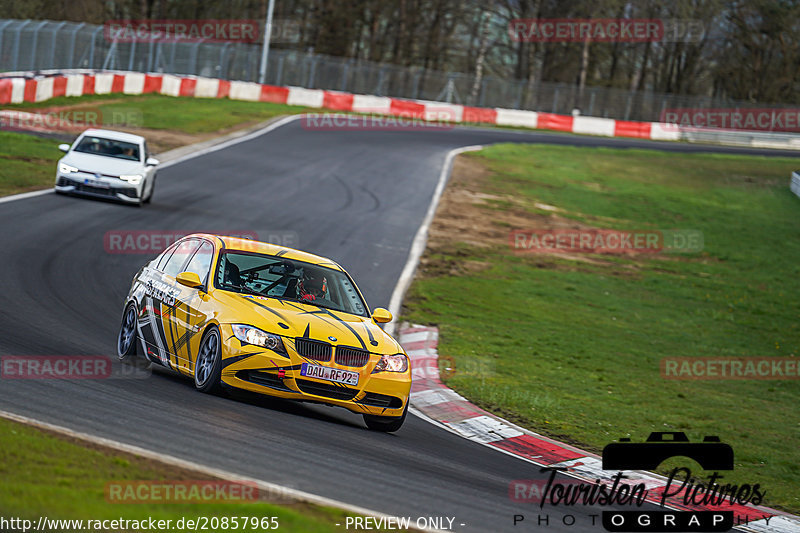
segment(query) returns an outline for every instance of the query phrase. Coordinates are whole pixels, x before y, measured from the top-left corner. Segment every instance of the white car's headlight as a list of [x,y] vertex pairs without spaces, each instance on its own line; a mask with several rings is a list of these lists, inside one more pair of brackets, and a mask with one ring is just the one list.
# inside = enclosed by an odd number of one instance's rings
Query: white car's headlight
[[280,336],[268,333],[252,326],[239,324],[233,324],[232,328],[235,337],[244,343],[260,346],[279,352],[285,352],[285,350]]
[[143,176],[138,174],[133,174],[135,175],[121,175],[118,177],[122,180],[134,185],[140,183],[143,178]]
[[69,174],[78,172],[79,170],[78,168],[74,167],[63,162],[59,162],[59,172],[63,174]]
[[408,368],[408,358],[403,354],[397,354],[393,355],[383,355],[371,373],[384,372],[382,371],[391,372],[405,372]]

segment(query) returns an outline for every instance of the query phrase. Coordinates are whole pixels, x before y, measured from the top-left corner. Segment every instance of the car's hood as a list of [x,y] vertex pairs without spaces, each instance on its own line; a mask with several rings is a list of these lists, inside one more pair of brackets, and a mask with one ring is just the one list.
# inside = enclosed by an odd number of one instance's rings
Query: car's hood
[[219,316],[220,321],[251,325],[272,333],[287,337],[306,337],[338,345],[349,346],[367,350],[372,353],[391,354],[402,351],[398,343],[373,322],[369,317],[363,317],[300,303],[269,298],[231,293],[224,291],[217,291],[215,295],[226,309],[230,310],[230,316]]
[[70,152],[61,160],[67,164],[76,167],[83,171],[111,175],[116,176],[124,174],[141,174],[144,170],[144,165],[140,162],[95,155],[77,152]]

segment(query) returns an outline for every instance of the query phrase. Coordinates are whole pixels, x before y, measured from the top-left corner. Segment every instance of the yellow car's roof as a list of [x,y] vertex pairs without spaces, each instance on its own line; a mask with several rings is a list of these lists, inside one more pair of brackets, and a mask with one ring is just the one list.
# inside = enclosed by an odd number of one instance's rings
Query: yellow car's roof
[[229,250],[246,251],[276,256],[284,258],[297,260],[342,271],[344,271],[337,263],[330,259],[291,248],[264,242],[228,236],[202,234],[211,239],[215,238],[224,243],[225,249]]

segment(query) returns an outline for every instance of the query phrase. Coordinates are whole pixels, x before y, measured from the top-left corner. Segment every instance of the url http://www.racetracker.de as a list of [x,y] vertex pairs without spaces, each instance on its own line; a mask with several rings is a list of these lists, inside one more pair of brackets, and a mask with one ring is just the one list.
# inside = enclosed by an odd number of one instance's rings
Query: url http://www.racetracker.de
[[157,519],[150,517],[138,520],[122,518],[110,519],[53,519],[43,516],[35,520],[16,517],[0,517],[0,531],[18,531],[23,532],[34,531],[46,533],[58,531],[118,531],[122,530],[131,531],[252,531],[275,530],[279,529],[280,525],[277,517],[264,516],[213,516],[183,517],[176,519]]

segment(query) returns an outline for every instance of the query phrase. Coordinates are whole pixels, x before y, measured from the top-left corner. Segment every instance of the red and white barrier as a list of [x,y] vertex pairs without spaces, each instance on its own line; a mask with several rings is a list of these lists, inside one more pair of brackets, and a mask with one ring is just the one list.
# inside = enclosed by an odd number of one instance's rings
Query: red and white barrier
[[[0,105],[27,102],[43,102],[54,97],[120,93],[130,95],[154,93],[177,97],[228,98],[237,100],[270,102],[314,108],[323,108],[337,111],[406,116],[423,120],[500,125],[550,129],[589,134],[649,138],[650,128],[636,128],[616,129],[614,120],[589,117],[574,117],[529,111],[495,108],[481,108],[441,102],[411,100],[296,87],[280,87],[240,81],[228,81],[201,77],[131,72],[100,72],[89,74],[57,75],[33,79],[25,78],[0,78]],[[664,127],[653,130],[663,133]]]
[[[411,406],[417,414],[463,437],[543,466],[564,468],[573,477],[591,484],[598,480],[611,484],[617,471],[602,470],[602,459],[598,456],[529,431],[477,407],[442,383],[439,372],[437,327],[412,326],[400,330],[398,339],[411,360],[412,374]],[[733,511],[737,528],[760,533],[800,533],[800,518],[789,514],[762,506],[733,504],[707,505],[684,504],[682,492],[667,501],[672,508],[690,511]],[[661,476],[641,471],[626,471],[621,483],[629,485],[644,484],[648,492],[648,501],[659,504],[667,481]]]
[[[268,102],[338,111],[400,116],[430,121],[508,126],[552,130],[591,135],[675,141],[685,139],[692,140],[690,134],[701,130],[654,122],[627,121],[587,116],[571,116],[515,109],[474,107],[448,103],[354,94],[336,91],[265,85],[250,82],[230,81],[202,77],[130,72],[105,72],[73,71],[63,74],[53,71],[46,76],[0,78],[0,105],[27,102],[43,102],[55,97],[121,93],[131,95],[154,93],[176,97],[221,98],[259,102]],[[794,137],[757,139],[754,132],[725,132],[740,134],[743,140],[732,144],[747,144],[760,147],[799,149],[800,138]]]

